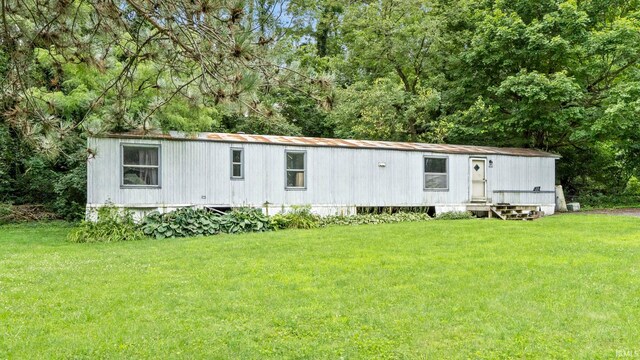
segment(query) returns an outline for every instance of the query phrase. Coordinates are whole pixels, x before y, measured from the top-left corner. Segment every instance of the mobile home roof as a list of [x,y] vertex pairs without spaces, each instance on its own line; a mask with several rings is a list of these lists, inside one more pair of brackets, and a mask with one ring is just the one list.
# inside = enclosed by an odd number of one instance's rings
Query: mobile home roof
[[400,142],[365,140],[321,138],[290,136],[260,135],[233,133],[188,133],[171,131],[162,133],[153,131],[149,132],[137,131],[122,133],[110,133],[96,137],[102,137],[126,139],[155,139],[185,141],[205,141],[233,143],[268,144],[313,147],[334,147],[360,149],[379,149],[413,151],[454,154],[497,155],[523,156],[530,157],[548,157],[559,158],[559,155],[534,149],[493,147],[462,145],[435,144],[408,142]]

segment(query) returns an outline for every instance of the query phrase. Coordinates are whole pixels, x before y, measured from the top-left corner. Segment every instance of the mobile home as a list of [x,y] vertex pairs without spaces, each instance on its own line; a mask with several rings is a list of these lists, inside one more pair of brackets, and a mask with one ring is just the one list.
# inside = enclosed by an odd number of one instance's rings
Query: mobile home
[[118,207],[130,209],[139,215],[155,210],[165,212],[184,207],[205,207],[223,209],[247,206],[261,208],[270,215],[287,209],[294,205],[310,205],[313,212],[323,215],[356,213],[360,208],[432,207],[436,213],[467,210],[488,211],[502,205],[532,206],[546,214],[553,214],[555,207],[555,162],[560,156],[532,149],[376,141],[218,133],[130,132],[88,138],[88,145],[93,156],[88,160],[88,212],[109,203]]

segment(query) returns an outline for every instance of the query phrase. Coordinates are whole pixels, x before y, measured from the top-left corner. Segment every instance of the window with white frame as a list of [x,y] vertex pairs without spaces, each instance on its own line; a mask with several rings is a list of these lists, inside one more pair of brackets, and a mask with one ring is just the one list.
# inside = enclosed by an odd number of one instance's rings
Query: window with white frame
[[424,189],[429,190],[448,190],[448,158],[444,157],[440,157],[424,156]]
[[231,179],[244,179],[244,156],[243,149],[233,148],[231,150]]
[[306,152],[302,151],[286,151],[286,189],[306,189]]
[[159,174],[160,145],[154,145],[128,144],[123,144],[121,148],[122,153],[121,158],[122,171],[121,186],[126,187],[160,187]]

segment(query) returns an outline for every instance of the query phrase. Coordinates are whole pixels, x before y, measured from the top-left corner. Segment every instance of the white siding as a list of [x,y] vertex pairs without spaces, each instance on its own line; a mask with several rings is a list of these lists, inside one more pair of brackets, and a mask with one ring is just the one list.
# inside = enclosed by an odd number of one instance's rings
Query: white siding
[[[234,144],[221,142],[100,138],[90,138],[89,147],[95,150],[96,156],[88,163],[88,206],[98,206],[107,202],[130,207],[175,207],[191,205],[222,206],[253,206],[260,207],[268,201],[271,208],[292,205],[337,206],[423,206],[464,204],[470,201],[470,159],[474,155],[443,154],[449,158],[449,189],[445,191],[423,191],[423,156],[428,155],[444,156],[440,154],[412,151],[290,146],[266,144]],[[482,157],[493,162],[493,166],[487,169],[487,201],[527,204],[552,204],[556,201],[553,193],[513,192],[530,190],[539,185],[542,191],[553,191],[555,183],[555,158],[491,155]],[[120,187],[120,149],[122,143],[161,144],[160,189],[124,189]],[[285,149],[307,151],[307,190],[285,190]],[[244,180],[230,179],[230,147],[242,147],[244,151]],[[387,167],[378,167],[382,161]]]

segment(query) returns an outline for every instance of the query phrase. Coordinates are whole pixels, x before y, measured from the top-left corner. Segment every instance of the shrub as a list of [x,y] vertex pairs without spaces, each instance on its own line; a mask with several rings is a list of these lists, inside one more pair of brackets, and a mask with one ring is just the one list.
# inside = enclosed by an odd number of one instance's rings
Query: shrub
[[588,194],[590,195],[584,195],[572,197],[569,202],[579,202],[584,209],[595,208],[629,207],[630,206],[635,207],[640,205],[640,195],[628,195],[630,194],[621,195]]
[[55,184],[59,181],[60,174],[56,172],[52,161],[42,155],[38,154],[26,159],[19,159],[24,170],[21,174],[16,176],[15,183],[17,196],[14,203],[23,204],[45,204],[48,208],[52,204],[56,197],[54,190]]
[[72,230],[68,236],[68,240],[72,242],[79,243],[114,242],[139,240],[144,238],[144,234],[138,228],[133,219],[131,212],[126,210],[121,211],[113,206],[110,205],[99,208],[97,212],[97,221],[82,221],[79,226]]
[[71,221],[80,219],[84,216],[85,210],[87,182],[86,184],[87,174],[86,159],[85,162],[81,163],[76,167],[61,175],[54,186],[54,190],[56,198],[53,204],[54,210],[58,216],[66,220]]
[[427,221],[433,219],[425,213],[398,212],[391,214],[387,213],[375,214],[362,214],[347,216],[341,215],[322,217],[319,222],[320,226],[339,225],[351,225],[374,224],[408,222]]
[[633,176],[632,176],[627,183],[624,193],[630,195],[635,196],[639,196],[640,194],[640,181],[637,177]]
[[0,203],[0,224],[5,224],[11,222],[12,209],[12,205],[7,203]]
[[140,228],[145,235],[153,237],[157,239],[183,237],[214,235],[220,233],[232,233],[257,232],[274,230],[274,227],[269,217],[263,214],[260,209],[245,208],[235,209],[228,213],[221,215],[205,209],[182,208],[169,213],[161,214],[157,212],[150,213],[144,218],[140,224]]
[[162,214],[155,212],[150,213],[144,218],[140,224],[141,229],[145,235],[153,237],[157,239],[194,236],[209,235],[214,235],[220,232],[220,215],[204,209],[183,208],[168,213]]
[[475,218],[474,215],[467,211],[453,211],[449,212],[445,212],[441,213],[436,216],[436,220],[458,220],[471,219]]
[[259,209],[253,208],[238,208],[221,216],[220,223],[222,232],[229,233],[258,232],[276,230],[270,218]]
[[320,224],[321,219],[318,215],[312,214],[310,206],[292,206],[291,210],[285,213],[274,215],[271,219],[275,227],[281,229],[289,228],[304,229],[317,228]]

